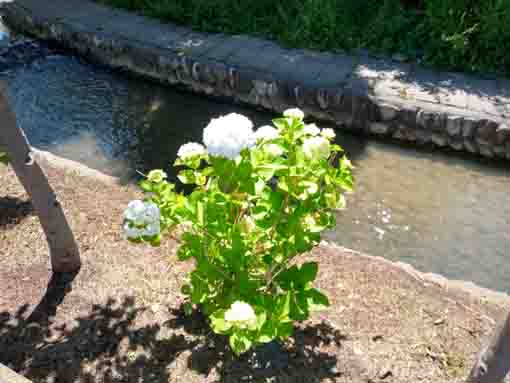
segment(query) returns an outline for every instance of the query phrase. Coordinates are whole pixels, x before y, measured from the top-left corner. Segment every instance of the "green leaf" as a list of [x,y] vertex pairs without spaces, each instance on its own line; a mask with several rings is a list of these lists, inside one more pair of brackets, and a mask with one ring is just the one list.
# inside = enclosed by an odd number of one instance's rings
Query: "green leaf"
[[186,302],[183,306],[184,311],[186,316],[191,316],[193,311],[193,306],[190,302]]
[[215,312],[210,316],[211,323],[211,327],[215,333],[220,334],[227,334],[232,327],[232,323],[225,321],[224,317],[225,315],[226,310],[219,310]]
[[325,295],[318,290],[314,288],[313,288],[306,291],[306,295],[308,300],[308,304],[311,311],[319,311],[324,309],[330,306],[330,304],[329,300],[326,295]]
[[280,323],[277,329],[277,335],[281,340],[285,340],[289,338],[293,334],[294,330],[294,326],[292,322],[283,322],[281,323]]
[[250,349],[252,345],[252,341],[245,335],[244,334],[235,332],[230,336],[229,341],[230,346],[234,353],[238,356],[242,354]]
[[193,170],[192,170],[189,169],[181,171],[178,175],[178,179],[184,184],[194,184],[195,182],[195,174]]
[[0,151],[0,163],[3,164],[7,165],[9,162],[9,157],[7,153],[5,152]]
[[283,131],[287,130],[289,127],[288,119],[286,118],[275,118],[277,119],[273,119],[272,121],[274,125],[278,130]]
[[303,286],[314,281],[317,275],[318,271],[318,264],[315,262],[310,262],[303,264],[299,270],[299,283]]
[[153,188],[153,183],[147,180],[142,180],[139,184],[140,188],[145,192],[152,192]]
[[299,272],[298,268],[295,265],[282,272],[277,276],[276,280],[278,284],[283,290],[288,291],[292,289],[294,285],[294,281],[296,281],[298,277]]
[[279,319],[282,320],[287,320],[289,316],[290,312],[291,298],[291,292],[287,292],[285,295],[279,297],[278,301],[277,302],[277,306],[275,312]]
[[309,311],[308,302],[305,294],[303,291],[299,291],[292,295],[290,307],[290,312],[289,317],[294,320],[298,321],[302,321],[307,319],[309,315]]

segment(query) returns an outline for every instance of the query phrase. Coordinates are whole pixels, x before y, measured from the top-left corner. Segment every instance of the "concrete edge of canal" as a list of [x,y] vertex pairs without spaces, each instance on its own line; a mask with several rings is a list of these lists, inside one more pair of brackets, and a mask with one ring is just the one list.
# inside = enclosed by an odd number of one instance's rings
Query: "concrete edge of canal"
[[102,6],[90,0],[54,0],[50,4],[36,0],[17,0],[8,2],[1,2],[4,21],[16,31],[54,42],[97,63],[167,84],[186,88],[194,92],[279,112],[298,105],[308,115],[319,120],[334,123],[338,128],[423,145],[448,148],[492,158],[510,159],[510,79],[484,79],[456,73],[440,73],[424,69],[416,65],[375,57],[312,52],[308,50],[286,49],[272,42],[252,37],[197,33],[189,29],[169,24],[165,24],[134,14]]

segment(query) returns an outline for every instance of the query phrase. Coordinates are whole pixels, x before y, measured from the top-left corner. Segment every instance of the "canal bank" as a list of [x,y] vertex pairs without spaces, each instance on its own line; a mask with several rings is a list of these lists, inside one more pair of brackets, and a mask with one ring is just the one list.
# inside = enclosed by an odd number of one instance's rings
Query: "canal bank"
[[280,112],[291,106],[299,106],[311,117],[333,123],[339,128],[408,142],[418,145],[427,145],[472,153],[492,158],[510,159],[510,127],[506,124],[510,113],[510,82],[505,79],[483,79],[455,73],[437,73],[412,64],[365,56],[354,56],[285,49],[271,42],[250,37],[205,34],[101,6],[89,0],[56,0],[47,5],[35,0],[16,0],[3,4],[4,20],[16,30],[59,43],[96,62],[165,83],[183,87],[192,91]]
[[319,262],[319,273],[316,284],[331,300],[331,307],[296,327],[295,334],[282,350],[285,366],[256,364],[251,357],[232,358],[221,339],[208,337],[207,324],[198,316],[184,317],[179,309],[182,297],[179,293],[180,285],[191,265],[176,260],[174,240],[168,239],[158,248],[131,244],[121,235],[122,223],[119,219],[128,201],[141,196],[134,187],[105,182],[82,167],[40,153],[38,158],[61,200],[80,246],[84,263],[73,284],[47,322],[28,322],[25,315],[35,308],[43,295],[49,275],[46,242],[37,219],[30,210],[18,208],[25,205],[27,196],[10,168],[0,166],[0,181],[9,198],[0,198],[0,283],[4,288],[0,303],[0,362],[36,383],[55,379],[67,382],[94,381],[129,381],[150,377],[150,381],[203,383],[213,381],[250,381],[363,382],[429,382],[440,383],[463,382],[484,339],[510,307],[508,295],[479,288],[470,283],[451,281],[436,275],[420,273],[408,265],[369,256],[324,242],[303,259]]
[[[326,240],[366,253],[412,264],[417,269],[442,274],[452,279],[471,280],[483,286],[505,292],[510,291],[510,265],[507,261],[507,253],[510,246],[510,196],[508,192],[510,173],[507,164],[466,156],[395,145],[337,130],[337,140],[355,165],[355,193],[347,196],[348,208],[337,215],[338,228],[326,234]],[[170,166],[180,146],[189,141],[201,141],[203,129],[211,119],[232,112],[248,116],[256,126],[266,125],[277,115],[205,97],[124,75],[108,68],[92,65],[64,50],[60,52],[42,42],[17,35],[6,44],[11,47],[0,59],[5,64],[0,72],[0,79],[6,82],[11,103],[20,124],[35,147],[78,162],[107,174],[125,179],[137,171],[145,172],[154,168],[164,168],[174,180],[175,174]],[[332,127],[321,122],[321,127]]]

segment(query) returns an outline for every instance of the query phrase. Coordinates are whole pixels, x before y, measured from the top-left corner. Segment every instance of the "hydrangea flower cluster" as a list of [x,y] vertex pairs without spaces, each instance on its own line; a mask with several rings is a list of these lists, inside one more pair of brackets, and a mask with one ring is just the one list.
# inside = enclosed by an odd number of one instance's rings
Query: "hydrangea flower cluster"
[[253,132],[253,124],[250,119],[239,114],[233,113],[212,120],[204,130],[203,135],[203,141],[207,149],[209,155],[216,156],[220,156],[231,159],[235,159],[243,149],[249,148],[255,144],[255,138]]
[[271,140],[276,138],[279,136],[279,132],[274,127],[267,125],[260,127],[254,134],[255,138],[257,141],[262,140]]
[[256,322],[256,316],[254,311],[250,304],[239,301],[235,301],[231,306],[224,314],[224,321],[228,322],[241,328],[245,328],[248,327]]
[[293,108],[284,111],[283,115],[288,118],[295,118],[299,120],[303,120],[304,116],[304,112],[298,108]]
[[304,133],[308,135],[315,136],[319,135],[321,132],[321,131],[317,126],[316,124],[306,124],[304,128]]
[[161,229],[160,220],[160,211],[158,206],[152,202],[146,202],[139,200],[133,200],[128,205],[124,215],[125,220],[124,229],[126,236],[130,239],[137,239],[141,237],[153,237],[159,234]]
[[325,128],[321,130],[320,134],[325,138],[329,140],[334,140],[336,136],[336,135],[333,129],[329,128]]
[[303,143],[303,151],[306,157],[310,159],[317,160],[323,158],[327,158],[330,154],[330,144],[329,140],[321,136],[316,136],[311,138],[306,139]]
[[198,143],[191,142],[183,145],[179,148],[177,155],[179,158],[184,159],[189,158],[194,156],[198,156],[206,154],[206,150],[204,146]]

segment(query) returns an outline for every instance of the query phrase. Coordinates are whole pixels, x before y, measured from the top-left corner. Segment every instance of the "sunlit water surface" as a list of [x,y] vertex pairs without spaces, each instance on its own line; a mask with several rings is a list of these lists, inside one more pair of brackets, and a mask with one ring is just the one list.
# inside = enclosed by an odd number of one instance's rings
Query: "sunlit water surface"
[[[339,135],[338,142],[345,147],[355,165],[356,192],[348,197],[348,209],[339,215],[337,230],[326,234],[327,239],[357,250],[412,264],[421,270],[441,273],[451,278],[472,280],[484,286],[505,291],[510,291],[510,264],[507,252],[510,248],[510,172],[505,165],[484,164],[476,160],[456,158],[439,153],[426,153],[348,135]],[[0,76],[7,81],[11,101],[19,122],[33,145],[116,176],[129,176],[135,170],[165,167],[174,160],[178,147],[185,142],[200,140],[202,129],[212,117],[231,112],[245,113],[259,125],[268,123],[273,115],[216,102],[142,81],[128,78],[81,62],[74,57],[55,55],[5,72]]]

